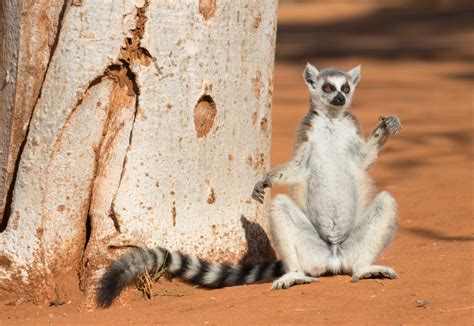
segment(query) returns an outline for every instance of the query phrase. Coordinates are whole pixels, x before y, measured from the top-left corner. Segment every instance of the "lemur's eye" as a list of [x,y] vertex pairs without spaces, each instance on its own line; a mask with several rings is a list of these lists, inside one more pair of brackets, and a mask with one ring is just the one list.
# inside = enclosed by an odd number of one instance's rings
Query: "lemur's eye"
[[348,94],[350,92],[350,88],[348,84],[344,84],[341,89],[344,93]]
[[333,91],[333,86],[329,84],[324,84],[322,88],[325,93],[329,93]]

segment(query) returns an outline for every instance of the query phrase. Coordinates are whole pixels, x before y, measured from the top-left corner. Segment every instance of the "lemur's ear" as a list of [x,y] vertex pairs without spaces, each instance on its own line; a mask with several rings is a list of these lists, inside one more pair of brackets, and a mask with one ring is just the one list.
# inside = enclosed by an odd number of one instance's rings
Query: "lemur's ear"
[[311,90],[314,90],[316,87],[316,81],[317,77],[319,74],[319,72],[317,68],[309,63],[308,62],[305,68],[303,76],[305,80],[306,83]]
[[359,65],[349,71],[347,74],[349,77],[349,78],[353,85],[355,85],[359,82],[361,75],[361,66]]

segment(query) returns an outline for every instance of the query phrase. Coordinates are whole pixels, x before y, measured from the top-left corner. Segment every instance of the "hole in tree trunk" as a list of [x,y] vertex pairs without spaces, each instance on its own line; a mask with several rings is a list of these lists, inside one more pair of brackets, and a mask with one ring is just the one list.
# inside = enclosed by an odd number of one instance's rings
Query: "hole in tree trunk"
[[196,105],[194,111],[194,120],[196,132],[198,138],[206,137],[213,125],[217,112],[216,104],[210,95],[201,96]]

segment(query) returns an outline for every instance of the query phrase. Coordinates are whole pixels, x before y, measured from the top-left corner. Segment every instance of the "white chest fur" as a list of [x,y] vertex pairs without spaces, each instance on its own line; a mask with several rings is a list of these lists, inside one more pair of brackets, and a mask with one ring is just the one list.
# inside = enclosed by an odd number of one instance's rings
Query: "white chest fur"
[[310,148],[308,152],[307,180],[305,197],[308,209],[307,213],[313,224],[317,225],[322,237],[331,242],[336,243],[343,240],[349,231],[355,217],[359,200],[358,182],[362,171],[350,152],[351,146],[357,146],[359,136],[353,122],[346,118],[336,119],[331,119],[323,115],[319,115],[314,118],[308,137]]
[[321,150],[328,149],[340,150],[347,146],[357,138],[357,131],[353,123],[348,118],[331,119],[323,115],[317,115],[313,120],[313,125],[309,132],[309,141],[317,145],[317,148]]

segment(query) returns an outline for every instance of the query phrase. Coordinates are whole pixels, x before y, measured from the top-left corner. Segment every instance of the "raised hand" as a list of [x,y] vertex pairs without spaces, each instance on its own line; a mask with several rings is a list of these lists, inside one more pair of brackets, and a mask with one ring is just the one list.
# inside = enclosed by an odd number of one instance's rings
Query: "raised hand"
[[379,120],[383,122],[388,132],[393,135],[397,134],[401,129],[402,127],[400,121],[400,119],[396,116],[389,116],[385,117],[380,115]]

